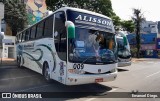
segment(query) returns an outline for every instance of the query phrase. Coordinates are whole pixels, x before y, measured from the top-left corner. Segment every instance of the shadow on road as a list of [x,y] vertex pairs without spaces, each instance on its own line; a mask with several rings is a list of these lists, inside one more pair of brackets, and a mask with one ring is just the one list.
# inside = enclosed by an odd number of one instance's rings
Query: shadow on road
[[130,70],[120,68],[116,69],[119,71],[117,72],[125,72]]
[[[40,92],[38,93],[45,92],[49,92],[49,94],[55,98],[68,98],[66,99],[76,98],[95,97],[103,96],[113,88],[107,86],[96,83],[92,84],[77,85],[71,86],[67,86],[62,84],[58,82],[53,80],[53,82],[51,83],[47,83],[42,75],[35,72],[29,69],[25,68],[21,69],[15,66],[15,67],[5,66],[6,67],[0,68],[0,91],[11,92]],[[57,97],[54,95],[58,94]]]
[[[73,98],[84,98],[89,97],[87,98],[96,97],[101,97],[106,95],[107,93],[108,92],[112,90],[112,88],[110,87],[95,83],[96,84],[86,84],[82,85],[68,86],[64,85],[54,81],[50,87],[50,89],[53,89],[58,88],[59,90],[57,92],[53,90],[51,94],[53,94],[53,97],[58,98],[56,97],[60,98],[64,98],[68,99]],[[56,95],[57,93],[57,96],[54,96],[54,94]]]

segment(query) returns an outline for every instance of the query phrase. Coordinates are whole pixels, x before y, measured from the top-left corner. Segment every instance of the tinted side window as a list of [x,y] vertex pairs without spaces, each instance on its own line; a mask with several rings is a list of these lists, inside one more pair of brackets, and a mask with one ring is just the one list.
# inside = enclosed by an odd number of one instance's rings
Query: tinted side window
[[31,29],[30,39],[35,39],[36,31],[36,26],[33,26]]
[[23,33],[19,34],[18,42],[21,42],[22,34]]
[[16,35],[15,41],[17,45],[19,39],[19,35]]
[[29,30],[26,30],[25,37],[25,41],[28,41],[29,39],[29,33],[30,35]]
[[37,31],[36,38],[39,38],[43,36],[43,33],[44,21],[40,22],[37,26]]
[[44,34],[45,37],[52,37],[53,33],[53,16],[50,17],[45,20]]
[[59,12],[55,14],[55,18],[54,33],[54,37],[56,38],[54,38],[56,50],[58,54],[59,58],[65,61],[66,59],[66,57],[67,53],[66,55],[67,51],[67,37],[65,23],[65,13],[63,12]]
[[22,33],[22,38],[21,42],[24,42],[25,40],[25,32]]

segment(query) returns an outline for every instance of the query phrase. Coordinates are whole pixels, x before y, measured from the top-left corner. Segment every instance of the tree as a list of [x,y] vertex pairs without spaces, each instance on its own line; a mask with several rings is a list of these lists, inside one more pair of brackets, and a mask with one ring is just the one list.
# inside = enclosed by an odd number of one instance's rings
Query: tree
[[55,11],[57,9],[61,7],[62,7],[63,4],[67,5],[71,7],[82,8],[80,9],[85,9],[99,13],[106,15],[106,16],[110,17],[114,14],[113,12],[112,5],[110,0],[46,0],[46,4],[49,10]]
[[26,5],[22,2],[19,1],[21,0],[5,0],[4,3],[5,7],[5,11],[4,18],[5,22],[10,26],[12,31],[12,35],[14,35],[14,37],[17,33],[18,32],[24,29],[27,25],[27,16],[26,7],[25,9]]
[[125,21],[121,21],[121,25],[122,29],[131,33],[132,32],[134,32],[135,26],[134,22],[131,20],[123,20]]
[[121,21],[120,17],[115,14],[110,18],[112,18],[114,26],[116,31],[120,30],[121,26]]
[[136,30],[136,37],[137,51],[137,58],[140,58],[140,45],[141,47],[140,38],[140,34],[141,24],[144,20],[145,22],[145,19],[140,9],[133,9],[133,17],[132,18],[135,24]]

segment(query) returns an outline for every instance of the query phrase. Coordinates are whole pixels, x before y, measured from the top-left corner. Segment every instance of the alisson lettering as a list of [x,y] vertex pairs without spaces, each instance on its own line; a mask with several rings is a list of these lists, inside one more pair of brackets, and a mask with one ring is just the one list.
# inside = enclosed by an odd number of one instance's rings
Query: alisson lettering
[[79,16],[74,19],[84,21],[91,22],[101,24],[109,26],[112,26],[112,22],[110,20],[106,20],[93,17],[84,16],[82,15],[77,15]]

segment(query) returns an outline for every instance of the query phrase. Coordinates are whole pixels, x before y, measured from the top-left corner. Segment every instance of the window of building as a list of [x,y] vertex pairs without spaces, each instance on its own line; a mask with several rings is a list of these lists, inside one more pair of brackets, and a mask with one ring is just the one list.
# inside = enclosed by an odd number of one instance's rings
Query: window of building
[[65,23],[65,13],[63,12],[59,12],[55,14],[55,22],[54,29],[54,33],[55,41],[54,39],[55,43],[56,51],[57,51],[59,58],[65,61],[67,58],[66,59],[67,53],[66,55],[67,51],[67,37]]

